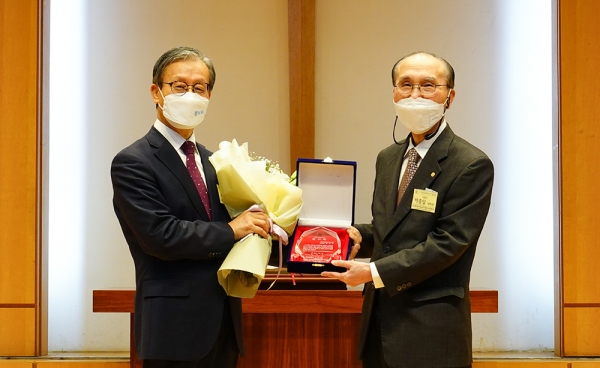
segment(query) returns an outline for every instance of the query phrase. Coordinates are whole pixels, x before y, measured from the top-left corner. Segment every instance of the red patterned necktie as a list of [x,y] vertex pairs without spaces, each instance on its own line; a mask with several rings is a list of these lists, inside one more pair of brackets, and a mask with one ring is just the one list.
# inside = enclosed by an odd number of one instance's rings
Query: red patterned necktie
[[207,188],[196,163],[195,156],[195,143],[190,141],[185,141],[181,147],[186,156],[186,165],[189,173],[192,178],[194,183],[203,203],[205,209],[208,215],[209,219],[211,219],[211,211]]
[[410,182],[414,175],[417,170],[419,161],[420,161],[420,157],[417,152],[413,146],[408,152],[408,162],[403,176],[399,187],[397,196],[396,207],[398,206]]

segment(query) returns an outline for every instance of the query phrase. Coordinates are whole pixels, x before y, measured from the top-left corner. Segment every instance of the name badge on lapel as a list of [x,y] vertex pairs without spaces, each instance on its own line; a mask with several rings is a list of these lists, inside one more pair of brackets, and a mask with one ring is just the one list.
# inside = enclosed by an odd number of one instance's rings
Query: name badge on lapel
[[413,200],[412,199],[411,209],[434,213],[436,206],[438,193],[430,189],[423,190],[419,189],[414,189]]

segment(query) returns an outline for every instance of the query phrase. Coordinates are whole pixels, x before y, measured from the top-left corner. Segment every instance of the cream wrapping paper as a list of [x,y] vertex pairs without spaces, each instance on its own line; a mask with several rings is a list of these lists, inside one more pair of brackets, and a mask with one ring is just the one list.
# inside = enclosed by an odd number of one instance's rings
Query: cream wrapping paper
[[[253,161],[248,154],[247,142],[241,145],[234,139],[231,143],[226,141],[220,143],[219,148],[209,159],[216,171],[219,183],[218,188],[221,202],[227,208],[229,215],[233,218],[237,216],[254,205],[258,205],[270,217],[274,224],[284,231],[281,235],[291,235],[296,225],[302,204],[302,190],[289,182],[284,175],[274,172],[267,172],[267,161]],[[261,281],[264,277],[271,251],[271,236],[267,239],[253,234],[235,243],[218,271],[218,280],[228,295],[243,298],[253,298]],[[280,236],[280,240],[287,244],[287,237]]]

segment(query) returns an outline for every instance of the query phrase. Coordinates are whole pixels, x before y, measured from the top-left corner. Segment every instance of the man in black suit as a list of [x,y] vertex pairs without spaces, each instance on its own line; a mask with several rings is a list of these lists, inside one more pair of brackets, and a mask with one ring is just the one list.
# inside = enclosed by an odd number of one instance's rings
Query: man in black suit
[[472,360],[472,336],[469,291],[470,272],[476,248],[490,205],[494,171],[492,163],[483,152],[454,134],[444,117],[454,98],[454,70],[446,60],[434,54],[418,52],[406,56],[397,62],[392,69],[393,95],[398,120],[411,132],[407,138],[382,150],[377,157],[372,207],[372,223],[349,228],[350,235],[361,247],[358,256],[371,256],[371,262],[334,261],[335,265],[347,268],[345,273],[323,273],[329,277],[335,277],[353,286],[366,283],[358,351],[365,367],[373,368],[398,367],[470,367]]
[[219,200],[216,173],[208,158],[212,153],[195,141],[194,128],[203,120],[214,85],[216,76],[212,62],[198,50],[187,47],[178,47],[165,52],[155,63],[150,91],[157,110],[157,119],[147,134],[117,154],[112,162],[111,173],[114,193],[113,202],[115,211],[134,260],[136,274],[135,335],[138,357],[143,360],[145,368],[164,367],[235,367],[239,354],[244,352],[242,335],[241,300],[227,296],[217,280],[217,270],[235,242],[251,232],[267,237],[268,219],[264,213],[246,212],[232,220]]

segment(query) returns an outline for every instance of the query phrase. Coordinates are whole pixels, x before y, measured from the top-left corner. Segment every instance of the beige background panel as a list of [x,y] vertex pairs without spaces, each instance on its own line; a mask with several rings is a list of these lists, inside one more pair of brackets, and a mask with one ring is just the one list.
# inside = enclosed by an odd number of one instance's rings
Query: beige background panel
[[[289,111],[287,1],[269,0],[223,2],[187,0],[170,2],[160,0],[134,1],[109,0],[103,1],[84,0],[71,7],[64,1],[52,2],[51,37],[55,37],[63,32],[69,43],[52,42],[50,68],[64,68],[72,84],[50,83],[51,132],[50,137],[49,290],[49,351],[123,350],[129,347],[129,315],[92,314],[91,290],[107,287],[135,287],[133,261],[112,207],[112,187],[110,181],[110,162],[117,152],[146,134],[156,119],[156,111],[149,92],[154,61],[165,51],[174,46],[187,45],[199,48],[214,61],[217,76],[206,119],[195,129],[196,139],[210,150],[216,150],[220,141],[236,139],[240,143],[249,142],[249,150],[279,162],[289,173]],[[67,165],[72,159],[73,151],[83,152],[78,170]],[[79,22],[86,23],[86,32],[73,32]],[[126,81],[126,85],[116,89],[114,81]],[[55,137],[67,139],[70,144],[65,144]],[[173,24],[175,19],[178,27],[160,25]],[[76,299],[78,303],[63,303]]]
[[600,266],[597,260],[600,255],[600,249],[593,245],[597,243],[597,210],[600,206],[600,198],[597,194],[597,182],[599,177],[600,157],[596,154],[599,142],[596,123],[597,118],[600,114],[600,89],[591,87],[597,84],[600,80],[597,70],[597,61],[600,57],[600,44],[596,39],[600,29],[600,24],[597,20],[597,15],[600,10],[600,2],[587,0],[560,1],[560,43],[561,115],[562,215],[563,279],[564,303],[600,303]]
[[0,104],[1,108],[0,113],[0,148],[0,303],[34,303],[35,286],[36,184],[36,169],[37,145],[36,141],[37,123],[36,93],[30,93],[36,89],[37,71],[37,1],[29,0],[20,2],[7,6],[3,0],[0,4],[0,33],[11,37],[4,37],[0,45]]
[[[551,227],[551,158],[548,150],[534,150],[520,139],[551,144],[549,107],[539,108],[534,97],[552,90],[549,66],[529,52],[533,45],[548,45],[542,55],[550,56],[550,24],[533,25],[531,19],[549,19],[549,5],[542,7],[544,14],[531,10],[531,2],[466,0],[457,2],[430,0],[411,2],[390,0],[365,3],[331,0],[316,1],[315,130],[315,156],[358,161],[356,222],[369,221],[376,154],[390,143],[394,117],[390,68],[402,54],[424,48],[448,57],[459,74],[456,101],[449,112],[452,128],[487,152],[498,169],[498,178],[491,213],[478,246],[471,287],[500,290],[500,313],[473,317],[474,341],[478,350],[546,348],[552,346],[552,232],[540,229],[543,223]],[[121,350],[129,347],[128,315],[92,314],[90,290],[134,286],[133,263],[112,208],[109,163],[117,152],[147,132],[156,115],[148,90],[152,65],[161,52],[180,43],[199,47],[215,61],[217,81],[206,119],[196,130],[196,137],[211,150],[224,138],[250,142],[250,150],[279,161],[289,169],[289,111],[287,1],[271,0],[216,2],[146,0],[142,2],[85,0],[80,9],[71,7],[52,24],[61,26],[49,33],[75,37],[60,48],[60,42],[53,42],[51,67],[62,66],[73,83],[63,92],[59,83],[51,83],[52,137],[64,137],[69,144],[50,142],[50,291],[49,350]],[[533,201],[533,208],[524,208],[518,212],[539,222],[515,221],[514,211],[525,191],[527,200],[545,190],[522,191],[521,181],[507,174],[512,164],[524,161],[502,145],[510,141],[512,146],[528,146],[527,159],[537,163],[512,174],[537,183],[548,182],[547,193]],[[515,88],[506,80],[538,80],[540,93],[532,94],[524,88]],[[64,169],[74,149],[83,151],[82,170]],[[179,27],[158,27],[167,19],[178,19]],[[115,88],[115,81],[127,81],[129,94]],[[73,32],[72,20],[85,24],[85,32]],[[57,9],[66,2],[53,1],[52,16],[63,14]],[[397,137],[407,136],[405,128],[397,127]],[[504,130],[509,125],[518,129],[518,135]],[[539,261],[540,268],[530,268],[532,259]],[[514,49],[517,37],[524,49]],[[533,121],[549,130],[533,128]],[[74,105],[84,110],[75,115]],[[548,166],[541,171],[539,161]],[[200,13],[203,26],[197,26]]]
[[31,356],[35,354],[35,308],[0,308],[0,356]]
[[600,356],[600,327],[600,307],[594,308],[583,308],[564,308],[564,345],[565,355],[570,356]]

